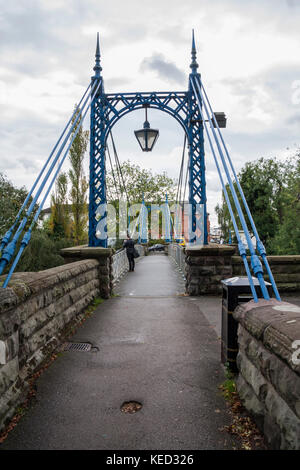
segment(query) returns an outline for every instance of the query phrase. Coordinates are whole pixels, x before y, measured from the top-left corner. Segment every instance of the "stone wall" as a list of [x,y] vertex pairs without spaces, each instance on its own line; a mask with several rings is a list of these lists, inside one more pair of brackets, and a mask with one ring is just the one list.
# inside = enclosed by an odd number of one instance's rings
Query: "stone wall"
[[113,288],[113,267],[112,269],[113,261],[113,250],[110,248],[92,247],[88,247],[86,244],[85,245],[73,247],[61,249],[60,253],[63,257],[66,264],[73,263],[80,260],[87,259],[94,259],[98,261],[99,271],[99,282],[100,296],[105,299],[109,298],[112,292]]
[[234,247],[223,245],[214,245],[212,244],[207,246],[195,246],[187,247],[185,251],[186,255],[185,261],[186,263],[185,273],[186,281],[186,291],[188,294],[193,296],[209,294],[222,294],[222,289],[221,280],[232,277],[232,267],[231,258],[235,251]]
[[[129,266],[126,251],[122,249],[115,252],[112,248],[89,247],[85,245],[73,247],[62,249],[60,254],[64,257],[65,263],[71,263],[83,259],[89,259],[93,258],[98,260],[99,264],[100,280],[100,294],[102,298],[108,298],[112,292],[117,283],[128,269]],[[141,257],[145,255],[146,247],[140,244],[136,244],[135,247]]]
[[[291,292],[300,291],[300,255],[285,255],[283,256],[268,256],[267,258],[273,274],[275,281],[280,292]],[[232,269],[233,276],[245,275],[245,270],[243,262],[240,256],[232,256]],[[265,280],[269,281],[267,274],[264,266]],[[250,264],[250,257],[248,257],[248,261]]]
[[89,305],[94,298],[101,294],[101,267],[97,260],[84,260],[70,264],[34,273],[15,273],[7,288],[0,290],[0,430],[4,427],[5,423],[13,416],[18,405],[23,402],[28,390],[28,378],[38,367],[41,362],[58,346],[63,332],[69,323]]
[[[236,246],[211,244],[207,246],[194,246],[183,248],[174,243],[168,246],[168,253],[177,263],[185,275],[186,281],[186,292],[190,295],[202,295],[209,294],[216,295],[222,292],[221,280],[236,276],[246,276],[245,268],[241,257],[236,255]],[[278,288],[281,293],[286,292],[300,292],[300,255],[290,255],[288,256],[269,256],[267,257]],[[269,281],[266,271],[264,265],[265,280]],[[250,256],[247,263],[251,266]]]
[[271,301],[261,300],[257,303],[251,302],[239,305],[234,312],[234,318],[239,322],[238,333],[239,352],[237,358],[239,373],[237,380],[237,388],[239,395],[248,411],[253,415],[259,427],[263,432],[271,449],[295,449],[300,450],[300,307],[285,302],[281,302],[271,299]]

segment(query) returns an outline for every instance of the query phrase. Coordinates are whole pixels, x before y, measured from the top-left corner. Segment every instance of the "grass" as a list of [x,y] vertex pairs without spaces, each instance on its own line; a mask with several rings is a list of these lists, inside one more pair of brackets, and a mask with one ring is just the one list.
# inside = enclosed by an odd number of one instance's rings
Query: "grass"
[[235,375],[230,371],[228,363],[226,363],[225,366],[225,374],[226,380],[220,385],[220,389],[223,396],[224,396],[225,400],[231,402],[235,400],[237,392],[236,387],[235,379]]
[[104,302],[104,299],[100,298],[102,297],[99,297],[95,298],[87,308],[86,307],[85,313],[91,313],[95,311],[98,306]]

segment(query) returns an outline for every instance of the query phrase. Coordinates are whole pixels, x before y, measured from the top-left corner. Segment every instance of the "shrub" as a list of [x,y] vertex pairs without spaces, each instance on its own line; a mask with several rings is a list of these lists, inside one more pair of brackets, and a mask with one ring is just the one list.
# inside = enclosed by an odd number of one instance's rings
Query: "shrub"
[[44,232],[40,230],[37,230],[32,233],[31,239],[22,256],[17,266],[16,270],[20,272],[40,271],[64,264],[64,259],[59,253],[60,249],[66,247],[70,246],[73,244],[71,240],[63,239],[55,240],[51,238]]

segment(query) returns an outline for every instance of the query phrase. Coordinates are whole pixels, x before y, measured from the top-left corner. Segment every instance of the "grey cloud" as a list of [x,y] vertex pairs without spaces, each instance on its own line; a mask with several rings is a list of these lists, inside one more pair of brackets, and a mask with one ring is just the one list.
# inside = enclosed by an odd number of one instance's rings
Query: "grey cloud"
[[142,62],[140,68],[141,71],[152,71],[156,72],[159,77],[167,80],[174,83],[182,84],[186,84],[186,75],[172,62],[167,61],[162,54],[154,53],[151,57],[145,58]]
[[1,33],[5,38],[5,42],[2,43],[1,51],[5,43],[5,48],[10,48],[19,47],[26,48],[27,46],[40,47],[47,45],[51,48],[53,45],[57,46],[61,43],[53,30],[53,26],[58,26],[60,21],[58,16],[54,24],[54,15],[41,9],[38,2],[29,1],[26,5],[21,1],[17,8],[13,8],[13,4],[6,4],[2,13],[5,18],[1,25]]
[[284,150],[293,145],[297,147],[297,140],[299,141],[297,134],[286,126],[278,127],[271,130],[265,130],[262,128],[261,132],[254,135],[256,136],[250,135],[246,132],[236,132],[229,130],[225,136],[226,143],[231,147],[231,155],[238,156],[233,158],[233,163],[236,169],[238,170],[244,165],[245,161],[255,160],[263,156],[267,158],[272,157],[278,157],[278,150]]
[[[146,47],[150,47],[152,38],[158,38],[161,44],[159,51],[164,49],[164,44],[185,47],[187,52],[187,66],[190,51],[191,29],[195,28],[197,48],[211,48],[201,28],[205,25],[215,32],[221,43],[224,25],[230,15],[241,20],[241,29],[236,37],[251,36],[256,46],[256,33],[263,32],[299,41],[300,0],[217,0],[161,1],[159,11],[151,3],[138,0],[108,2],[96,0],[63,0],[54,9],[52,0],[19,0],[15,2],[0,1],[0,56],[2,79],[11,84],[28,76],[34,77],[60,70],[63,74],[71,72],[75,82],[85,87],[91,76],[94,59],[96,31],[100,31],[103,73],[107,91],[127,85],[126,70],[120,70],[121,76],[106,78],[105,61],[113,58],[115,48],[130,45],[123,53],[135,54],[135,44],[147,38]],[[299,140],[299,121],[298,108],[291,103],[292,81],[300,79],[300,64],[279,64],[247,79],[228,79],[225,93],[234,94],[233,100],[241,111],[240,121],[246,119],[244,132],[234,132],[228,115],[228,127],[225,131],[226,142],[230,144],[236,158],[235,163],[240,168],[246,160],[266,156]],[[37,167],[48,155],[63,127],[65,119],[58,108],[58,115],[61,120],[60,125],[53,125],[47,117],[34,116],[17,109],[0,116],[0,133],[1,143],[0,168],[9,167],[12,174],[29,175],[29,167],[37,162]],[[181,85],[186,89],[187,77],[176,65],[176,54],[169,58],[156,53],[150,48],[143,51],[148,57],[141,63],[141,69],[154,73],[168,82]],[[262,122],[257,134],[251,133],[251,119],[247,119],[247,112],[257,105],[256,83],[265,91],[265,99],[261,106],[266,112],[276,113],[276,125],[265,130]],[[150,118],[152,126],[163,129],[158,144],[164,150],[182,143],[182,133],[172,127],[159,116],[151,111]],[[136,128],[134,122],[124,120],[124,132],[120,120],[120,133],[123,151],[127,149],[128,128]],[[214,172],[214,163],[211,156],[207,155],[207,171]],[[95,37],[83,31],[85,27],[95,29]],[[143,114],[136,112],[138,127],[143,119]],[[299,60],[287,50],[287,60]],[[135,113],[130,113],[130,119],[135,117]],[[132,143],[132,155],[136,151]]]
[[[105,50],[108,50],[113,47],[118,46],[121,44],[129,44],[146,39],[149,32],[148,26],[136,24],[135,22],[130,23],[126,22],[127,23],[121,22],[118,20],[111,19],[110,24],[109,33],[104,33],[101,37],[105,38]],[[100,33],[101,35],[101,28]]]
[[286,4],[287,2],[288,7],[293,8],[299,7],[300,5],[299,6],[299,1],[297,0],[286,0]]
[[187,47],[191,46],[192,37],[191,36],[191,32],[190,27],[188,30],[186,35],[186,33],[183,29],[181,24],[180,23],[172,24],[174,25],[169,25],[166,23],[163,28],[162,28],[158,31],[157,35],[165,41],[170,42],[173,44],[179,43],[185,47]]
[[44,119],[32,113],[27,112],[21,116],[17,109],[12,107],[10,119],[4,115],[0,115],[0,139],[1,143],[0,162],[0,172],[8,170],[25,171],[25,173],[31,173],[36,174],[46,160],[63,127],[63,123],[54,125],[49,123],[46,118]]
[[236,79],[228,78],[222,81],[223,84],[229,87],[232,94],[238,96],[240,100],[240,105],[251,111],[252,107],[257,105],[258,90],[263,90],[263,98],[259,104],[265,112],[273,114],[278,112],[279,107],[282,116],[289,114],[294,112],[293,97],[294,91],[292,87],[295,80],[300,80],[300,61],[299,64],[292,63],[290,64],[284,64],[269,68],[256,75],[245,78]]
[[109,92],[114,89],[121,87],[130,83],[130,80],[124,77],[118,77],[106,78],[105,76],[105,89],[109,90]]
[[292,115],[286,120],[286,123],[292,125],[296,124],[299,128],[300,122],[300,112],[297,113]]
[[[45,73],[53,72],[58,69],[71,72],[82,81],[85,72],[85,82],[92,72],[94,57],[94,48],[96,44],[96,30],[94,39],[81,33],[82,27],[95,21],[95,13],[85,4],[79,0],[66,1],[59,7],[55,9],[46,9],[47,2],[43,3],[38,0],[18,0],[17,6],[14,2],[4,4],[0,14],[0,39],[2,39],[0,46],[0,58],[2,67],[7,67],[12,71],[21,76],[41,76]],[[96,15],[102,17],[102,6],[98,4]],[[14,60],[10,60],[13,54]]]

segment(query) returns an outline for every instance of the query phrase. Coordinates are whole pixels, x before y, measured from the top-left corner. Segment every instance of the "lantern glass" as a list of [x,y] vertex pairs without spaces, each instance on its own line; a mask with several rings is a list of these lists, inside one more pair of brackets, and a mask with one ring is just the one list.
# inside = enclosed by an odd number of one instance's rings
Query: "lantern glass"
[[157,139],[160,131],[146,127],[143,127],[145,128],[135,131],[134,131],[137,139],[142,150],[143,151],[147,152],[152,151],[152,150]]
[[135,131],[134,132],[137,139],[142,150],[147,152],[152,151],[152,150],[157,139],[159,134],[159,131],[155,129],[151,129],[148,121],[147,114],[147,106],[145,106],[145,121],[142,129]]

